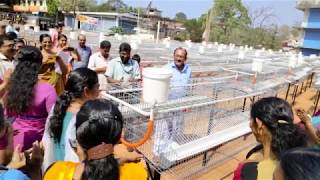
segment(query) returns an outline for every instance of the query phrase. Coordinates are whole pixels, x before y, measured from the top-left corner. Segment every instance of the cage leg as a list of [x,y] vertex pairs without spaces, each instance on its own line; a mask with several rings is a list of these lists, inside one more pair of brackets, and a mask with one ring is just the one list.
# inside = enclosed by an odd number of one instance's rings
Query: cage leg
[[287,100],[289,93],[291,85],[289,82],[288,86],[285,98],[285,100]]
[[255,100],[255,96],[253,96],[251,100],[251,104],[254,104]]
[[161,178],[161,174],[152,168],[151,168],[149,163],[147,161],[146,163],[149,176],[151,179],[152,180],[160,180]]
[[302,82],[300,92],[301,95],[304,87],[304,82]]
[[155,171],[154,172],[154,180],[160,180],[161,178],[161,174],[159,172]]
[[206,167],[207,161],[208,163],[207,152],[205,152],[203,158],[202,166],[204,167],[205,165]]
[[244,98],[243,106],[242,111],[243,112],[244,112],[246,104],[246,98]]
[[316,98],[316,102],[313,114],[315,114],[317,109],[320,97],[320,92],[318,89],[318,94]]
[[316,100],[318,96],[318,95],[320,92],[318,91],[316,91],[316,96],[315,94],[313,104],[315,105],[316,104]]
[[309,87],[309,89],[312,85],[312,84],[314,73],[312,73],[310,78]]
[[294,90],[294,92],[292,96],[294,96],[292,98],[293,100],[292,105],[296,104],[295,103],[296,98],[298,89],[300,87],[297,85],[295,85]]
[[[306,92],[308,87],[309,77],[306,81],[305,87],[304,90]],[[310,76],[311,76],[311,75],[310,74]]]
[[[210,112],[210,116],[208,126],[207,135],[210,135],[212,130],[213,119],[214,113],[214,107],[213,107]],[[207,151],[204,153],[203,159],[202,166],[206,166],[207,162],[208,162]]]

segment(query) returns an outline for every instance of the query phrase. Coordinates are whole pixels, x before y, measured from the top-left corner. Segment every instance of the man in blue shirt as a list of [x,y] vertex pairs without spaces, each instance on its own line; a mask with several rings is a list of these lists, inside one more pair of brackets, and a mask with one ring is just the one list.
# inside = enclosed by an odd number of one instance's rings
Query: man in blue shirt
[[[179,136],[183,136],[184,120],[184,112],[180,111],[176,111],[168,115],[168,120],[156,121],[155,127],[154,142],[154,153],[159,156],[161,153],[169,151],[177,146],[178,146]],[[174,62],[166,65],[165,68],[171,69],[172,73],[171,84],[171,88],[169,96],[169,100],[172,100],[182,98],[188,95],[189,88],[188,84],[190,84],[191,80],[192,72],[190,67],[186,63],[187,57],[187,53],[186,49],[180,47],[174,50]]]
[[86,36],[82,34],[81,33],[78,37],[79,43],[79,47],[78,45],[77,50],[80,56],[80,61],[74,61],[73,64],[73,70],[77,69],[78,68],[84,67],[88,67],[88,65],[89,59],[92,53],[91,48],[87,46],[86,45]]
[[188,93],[188,89],[189,89],[186,85],[190,84],[191,82],[192,71],[188,64],[186,64],[187,58],[187,53],[186,49],[180,47],[174,50],[174,62],[171,63],[166,65],[166,68],[168,68],[172,71],[171,86],[171,91],[169,97],[170,100],[185,97]]

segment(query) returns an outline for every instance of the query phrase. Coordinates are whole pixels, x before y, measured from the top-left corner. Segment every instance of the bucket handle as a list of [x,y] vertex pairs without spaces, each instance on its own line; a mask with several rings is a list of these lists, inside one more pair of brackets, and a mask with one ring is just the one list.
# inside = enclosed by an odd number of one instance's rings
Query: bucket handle
[[150,118],[148,122],[147,129],[142,139],[141,139],[134,143],[131,143],[125,140],[126,139],[122,136],[120,140],[121,142],[121,143],[130,148],[136,148],[144,144],[151,136],[153,132],[154,125],[154,121],[153,118]]

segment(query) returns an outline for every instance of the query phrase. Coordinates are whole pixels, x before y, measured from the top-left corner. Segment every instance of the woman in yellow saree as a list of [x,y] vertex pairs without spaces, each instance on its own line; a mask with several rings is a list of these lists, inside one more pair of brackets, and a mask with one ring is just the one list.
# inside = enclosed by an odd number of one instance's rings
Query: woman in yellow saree
[[70,139],[69,142],[72,147],[74,147],[80,160],[83,162],[79,163],[58,161],[48,168],[47,172],[45,173],[44,180],[49,180],[53,179],[58,180],[120,180],[144,180],[148,177],[147,172],[142,163],[122,163],[134,159],[128,156],[124,157],[123,153],[116,154],[120,145],[117,145],[120,139],[123,125],[122,116],[118,108],[109,101],[100,99],[101,100],[90,100],[83,105],[77,115],[75,124],[76,128],[76,139]]
[[43,57],[43,61],[42,66],[39,73],[39,78],[44,81],[49,83],[50,84],[55,87],[57,94],[59,95],[63,92],[64,88],[64,86],[63,77],[68,73],[68,69],[67,66],[60,57],[56,55],[57,54],[52,51],[52,44],[51,37],[47,34],[43,34],[40,36],[41,50]]

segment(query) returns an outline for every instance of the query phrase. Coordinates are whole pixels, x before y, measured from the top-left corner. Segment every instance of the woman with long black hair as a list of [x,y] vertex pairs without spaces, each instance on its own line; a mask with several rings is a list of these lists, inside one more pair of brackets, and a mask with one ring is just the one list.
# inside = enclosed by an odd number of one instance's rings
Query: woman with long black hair
[[81,106],[83,104],[88,100],[94,99],[98,97],[99,93],[99,86],[97,74],[93,71],[87,68],[79,68],[69,74],[68,80],[67,80],[64,92],[59,97],[55,105],[51,115],[49,116],[48,121],[43,139],[43,142],[46,148],[45,150],[44,163],[44,168],[46,168],[51,164],[56,161],[61,160],[68,160],[77,162],[78,159],[72,148],[70,146],[68,142],[69,139],[75,139],[75,117]]
[[255,160],[248,159],[246,162],[240,163],[234,175],[234,180],[251,179],[263,180],[264,179],[272,179],[272,174],[278,163],[281,156],[285,151],[298,147],[303,147],[307,145],[307,137],[304,131],[297,125],[292,122],[294,118],[292,108],[289,103],[282,99],[274,97],[270,97],[266,98],[262,98],[253,104],[250,115],[251,117],[250,125],[252,132],[260,146],[261,150],[257,152],[263,157],[259,160]]
[[18,63],[12,75],[8,85],[7,93],[4,98],[4,103],[7,117],[11,118],[13,119],[14,139],[14,146],[21,145],[23,150],[29,149],[34,141],[41,141],[43,134],[46,120],[50,111],[56,100],[57,95],[54,88],[49,84],[44,81],[38,79],[38,75],[42,62],[42,54],[38,49],[30,46],[28,46],[19,50],[18,54],[15,56]]
[[109,101],[100,99],[101,100],[92,100],[85,103],[81,108],[77,115],[75,124],[76,130],[76,140],[70,140],[70,143],[74,148],[79,158],[82,163],[77,163],[58,161],[50,167],[44,177],[44,180],[55,179],[59,179],[56,177],[62,177],[66,180],[76,179],[77,180],[120,180],[127,179],[125,180],[137,179],[142,180],[147,179],[147,173],[143,166],[139,163],[124,163],[126,158],[123,153],[121,158],[116,157],[116,145],[119,143],[122,131],[123,123],[122,115],[116,106]]

